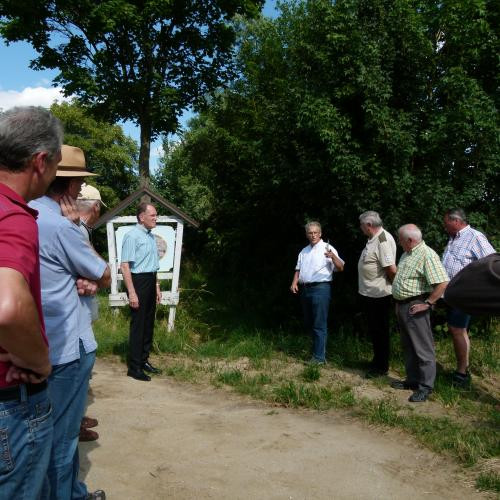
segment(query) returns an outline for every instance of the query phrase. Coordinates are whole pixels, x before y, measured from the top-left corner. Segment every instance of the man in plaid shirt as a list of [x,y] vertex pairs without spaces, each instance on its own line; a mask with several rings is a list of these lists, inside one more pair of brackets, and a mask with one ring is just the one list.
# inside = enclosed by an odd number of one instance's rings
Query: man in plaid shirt
[[423,240],[421,230],[415,224],[408,224],[401,227],[398,232],[399,242],[405,253],[401,256],[392,286],[393,297],[396,304],[396,312],[405,359],[406,380],[393,382],[392,387],[397,389],[414,390],[413,394],[409,398],[409,402],[424,402],[432,391],[436,374],[436,363],[433,338],[430,320],[430,313],[433,306],[443,294],[448,282],[448,276],[436,252],[427,246]]
[[[443,264],[451,280],[459,271],[469,264],[495,252],[495,250],[484,235],[470,226],[467,222],[465,212],[459,208],[454,208],[447,211],[444,217],[444,227],[450,237],[442,258]],[[458,309],[449,307],[447,313],[448,330],[452,336],[457,362],[457,368],[453,375],[453,384],[464,388],[470,384],[469,361],[470,342],[467,332],[471,316]]]

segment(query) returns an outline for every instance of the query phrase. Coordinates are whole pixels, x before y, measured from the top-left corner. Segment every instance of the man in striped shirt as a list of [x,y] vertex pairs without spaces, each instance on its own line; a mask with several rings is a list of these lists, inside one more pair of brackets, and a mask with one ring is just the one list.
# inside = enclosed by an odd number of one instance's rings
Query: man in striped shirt
[[406,380],[393,382],[392,387],[399,389],[410,389],[414,391],[409,398],[409,402],[422,402],[426,400],[433,388],[436,372],[436,364],[433,337],[430,321],[430,312],[434,304],[443,294],[448,282],[448,276],[436,252],[427,246],[422,238],[422,234],[419,228],[411,223],[401,227],[398,232],[399,242],[405,253],[401,257],[392,286],[393,297],[396,303],[396,314],[400,329],[401,340],[405,358]]
[[[444,227],[450,237],[442,258],[443,264],[451,280],[460,271],[469,264],[495,252],[495,250],[484,235],[470,226],[467,222],[465,212],[459,208],[454,208],[447,211],[444,217]],[[448,330],[452,336],[457,362],[457,368],[453,375],[453,384],[464,388],[470,384],[470,375],[468,370],[469,362],[470,342],[467,331],[471,316],[458,309],[449,307],[447,313]]]

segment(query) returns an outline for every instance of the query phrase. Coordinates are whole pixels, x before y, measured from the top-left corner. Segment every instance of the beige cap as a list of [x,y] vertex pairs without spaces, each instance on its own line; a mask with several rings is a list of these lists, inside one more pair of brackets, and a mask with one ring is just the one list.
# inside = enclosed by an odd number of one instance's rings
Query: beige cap
[[56,177],[74,177],[95,176],[97,175],[86,170],[86,166],[85,157],[83,151],[79,148],[67,145],[62,145],[61,150],[62,158],[58,165]]
[[84,183],[81,188],[81,190],[78,196],[78,200],[91,200],[93,201],[98,200],[104,207],[108,208],[106,204],[102,200],[99,190],[93,186]]

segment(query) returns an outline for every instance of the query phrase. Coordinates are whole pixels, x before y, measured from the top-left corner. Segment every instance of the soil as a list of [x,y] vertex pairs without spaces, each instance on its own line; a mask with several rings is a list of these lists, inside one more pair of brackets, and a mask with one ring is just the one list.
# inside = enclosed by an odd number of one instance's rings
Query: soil
[[95,366],[87,415],[99,418],[99,441],[80,444],[81,476],[90,490],[105,489],[108,500],[213,499],[336,499],[466,499],[486,498],[471,486],[472,482],[458,465],[421,447],[410,437],[394,429],[386,430],[350,419],[344,414],[332,411],[322,413],[271,406],[213,388],[180,383],[164,377],[154,377],[151,382],[139,382],[125,376],[124,366],[114,361],[98,359]]

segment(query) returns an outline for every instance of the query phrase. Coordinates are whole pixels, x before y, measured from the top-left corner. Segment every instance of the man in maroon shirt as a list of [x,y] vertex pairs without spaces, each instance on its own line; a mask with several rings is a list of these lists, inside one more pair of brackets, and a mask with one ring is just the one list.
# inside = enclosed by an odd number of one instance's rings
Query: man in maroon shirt
[[51,372],[41,306],[38,237],[36,221],[37,212],[27,206],[26,202],[43,195],[56,174],[57,165],[61,158],[62,127],[58,119],[45,109],[34,107],[23,107],[0,113],[0,281],[2,285],[0,289],[0,427],[2,434],[0,444],[0,490],[2,498],[39,498],[43,486],[51,450],[53,429],[50,403],[48,397],[46,379]]

